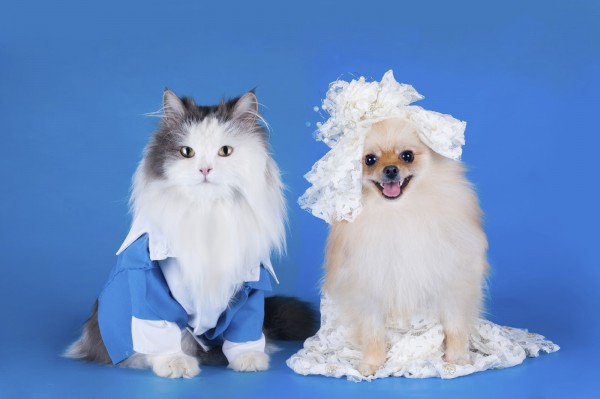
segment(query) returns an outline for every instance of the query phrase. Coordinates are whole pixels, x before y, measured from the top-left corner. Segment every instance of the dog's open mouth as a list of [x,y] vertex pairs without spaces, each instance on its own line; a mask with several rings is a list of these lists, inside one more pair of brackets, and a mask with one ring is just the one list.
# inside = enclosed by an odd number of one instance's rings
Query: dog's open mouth
[[413,175],[410,175],[406,177],[401,181],[395,181],[382,183],[374,181],[375,186],[379,189],[383,196],[387,199],[396,199],[400,197],[409,183]]

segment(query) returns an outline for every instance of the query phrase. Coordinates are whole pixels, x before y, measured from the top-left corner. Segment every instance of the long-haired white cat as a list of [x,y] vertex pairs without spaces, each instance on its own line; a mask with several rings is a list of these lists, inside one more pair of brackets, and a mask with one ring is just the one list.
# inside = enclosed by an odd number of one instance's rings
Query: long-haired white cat
[[445,358],[447,362],[461,364],[468,363],[468,339],[470,330],[482,308],[482,286],[488,267],[486,259],[487,240],[480,221],[481,213],[475,193],[464,175],[462,163],[437,154],[420,140],[415,126],[406,120],[391,118],[374,124],[366,135],[362,163],[362,211],[353,222],[340,221],[332,223],[328,240],[324,289],[340,309],[342,321],[349,327],[362,355],[358,369],[365,376],[371,376],[385,363],[388,344],[385,337],[386,320],[410,320],[412,316],[431,317],[441,321],[445,333]]
[[268,369],[269,357],[265,352],[264,316],[266,332],[278,338],[305,339],[313,330],[313,314],[307,305],[290,298],[268,299],[266,317],[264,296],[270,289],[270,276],[276,279],[270,261],[271,254],[283,252],[285,244],[285,206],[279,170],[270,155],[267,134],[261,123],[256,96],[253,92],[215,106],[197,106],[191,98],[179,98],[167,88],[163,96],[163,116],[158,129],[152,137],[134,177],[131,201],[133,220],[130,232],[119,250],[117,261],[80,338],[67,350],[66,356],[102,363],[133,367],[152,368],[157,375],[165,377],[193,377],[199,373],[198,359],[210,362],[218,361],[224,354],[230,368],[239,371],[255,371]]

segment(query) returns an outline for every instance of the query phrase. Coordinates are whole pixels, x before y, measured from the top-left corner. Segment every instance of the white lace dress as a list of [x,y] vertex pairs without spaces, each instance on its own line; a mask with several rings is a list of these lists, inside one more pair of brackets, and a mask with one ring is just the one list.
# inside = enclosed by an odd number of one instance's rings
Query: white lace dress
[[559,346],[547,340],[543,336],[520,329],[500,326],[483,319],[478,320],[470,337],[470,365],[457,365],[446,363],[443,358],[443,346],[444,334],[441,324],[425,320],[412,320],[410,326],[387,325],[387,338],[391,345],[387,353],[385,365],[372,376],[365,377],[357,369],[361,355],[360,351],[349,342],[346,328],[337,322],[335,304],[324,295],[321,301],[321,327],[316,335],[306,340],[302,349],[287,360],[287,365],[297,373],[304,375],[314,374],[335,377],[344,377],[354,381],[369,380],[392,376],[414,378],[436,377],[445,378],[453,378],[489,369],[511,367],[522,363],[526,357],[536,357],[542,352],[550,353],[558,350]]

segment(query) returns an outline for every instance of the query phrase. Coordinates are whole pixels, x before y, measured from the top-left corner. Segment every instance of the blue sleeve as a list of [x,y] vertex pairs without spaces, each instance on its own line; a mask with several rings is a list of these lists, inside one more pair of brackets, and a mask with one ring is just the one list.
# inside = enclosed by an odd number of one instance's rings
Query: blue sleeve
[[116,264],[112,271],[108,281],[99,296],[98,320],[101,334],[112,361],[116,364],[133,353],[133,347],[131,333],[131,325],[132,317],[148,320],[164,320],[176,323],[181,329],[187,325],[187,314],[183,308],[171,295],[167,284],[158,263],[150,259],[148,248],[148,235],[143,235],[118,256]]
[[247,300],[238,310],[223,334],[223,338],[228,341],[235,342],[241,342],[254,341],[261,338],[264,318],[264,291],[255,289],[250,289]]
[[181,327],[187,326],[187,314],[181,305],[171,296],[169,288],[163,275],[158,262],[150,259],[148,234],[144,234],[120,254],[117,261],[119,271],[126,275],[121,278],[126,278],[131,304],[131,316],[141,319],[150,320],[164,320],[177,323]]
[[271,285],[267,270],[261,267],[259,280],[255,282],[249,282],[243,287],[245,300],[240,301],[240,305],[236,310],[223,334],[223,338],[228,341],[235,342],[241,342],[254,341],[260,339],[262,335],[264,316],[264,305],[265,291],[271,291]]
[[188,322],[187,313],[183,308],[171,295],[168,286],[158,265],[154,268],[143,270],[136,269],[128,271],[128,278],[131,298],[132,310],[132,315],[138,319],[151,320],[163,320],[173,322],[179,325],[180,328],[184,328]]

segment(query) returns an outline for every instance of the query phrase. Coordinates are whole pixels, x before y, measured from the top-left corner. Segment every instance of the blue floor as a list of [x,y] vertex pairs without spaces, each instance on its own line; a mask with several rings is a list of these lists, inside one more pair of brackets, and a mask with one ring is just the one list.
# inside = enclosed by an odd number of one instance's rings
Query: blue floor
[[488,371],[452,380],[392,378],[359,383],[319,376],[302,376],[294,374],[285,364],[285,360],[300,347],[300,343],[278,343],[283,349],[272,356],[272,369],[265,372],[242,374],[222,367],[204,366],[201,373],[197,378],[186,380],[172,380],[157,378],[149,371],[115,368],[83,363],[57,357],[56,353],[62,346],[62,339],[47,340],[41,334],[29,344],[25,353],[22,346],[4,348],[0,398],[117,398],[212,397],[235,398],[253,397],[282,398],[338,397],[343,398],[385,397],[528,398],[592,398],[598,391],[597,369],[582,370],[578,365],[586,356],[587,349],[574,349],[572,345],[567,345],[557,353],[528,360],[522,365],[509,369]]
[[[599,237],[598,187],[600,135],[597,119],[600,95],[600,3],[593,1],[400,1],[288,2],[108,1],[94,2],[32,0],[2,3],[0,14],[0,244],[3,262],[0,275],[0,398],[105,398],[200,397],[349,398],[407,397],[590,398],[600,396]],[[308,186],[303,176],[326,149],[311,136],[322,116],[315,111],[332,80],[362,75],[379,79],[387,69],[394,69],[397,80],[411,84],[426,97],[420,105],[468,121],[463,159],[480,197],[490,244],[489,259],[491,264],[486,317],[495,322],[541,333],[561,346],[560,352],[531,359],[512,369],[489,371],[453,380],[386,379],[367,383],[295,375],[284,363],[301,343],[283,343],[268,372],[242,375],[222,368],[206,367],[197,379],[173,381],[157,378],[150,372],[101,367],[61,358],[60,353],[76,336],[115,260],[114,254],[128,230],[127,199],[131,176],[157,120],[143,115],[159,109],[164,86],[207,105],[255,88],[265,117],[270,124],[273,155],[283,173],[289,210],[288,249],[285,257],[273,260],[281,283],[274,291],[317,303],[327,225],[298,208],[296,200]]]

